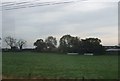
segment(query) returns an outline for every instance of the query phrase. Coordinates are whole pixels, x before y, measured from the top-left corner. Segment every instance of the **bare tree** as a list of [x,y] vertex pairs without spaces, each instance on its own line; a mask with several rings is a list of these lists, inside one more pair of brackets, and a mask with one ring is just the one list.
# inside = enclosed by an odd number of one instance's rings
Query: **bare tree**
[[20,50],[22,50],[24,45],[25,45],[27,41],[23,40],[24,39],[19,39],[17,43],[18,46]]
[[5,41],[8,46],[10,46],[11,49],[15,48],[16,46],[17,48],[16,43],[16,39],[10,36],[9,36],[5,38]]

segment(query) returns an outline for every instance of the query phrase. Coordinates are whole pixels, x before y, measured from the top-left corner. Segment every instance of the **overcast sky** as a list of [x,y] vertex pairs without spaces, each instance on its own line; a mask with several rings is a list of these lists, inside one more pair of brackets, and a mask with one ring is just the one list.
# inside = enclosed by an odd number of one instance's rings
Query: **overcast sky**
[[[20,1],[18,2],[25,1],[42,1],[40,2],[49,1],[74,1],[72,0],[2,0],[0,1],[5,2],[18,1],[16,2]],[[118,2],[120,0],[79,0],[77,1],[81,1],[94,2]],[[73,0],[75,1],[77,0]]]
[[[66,34],[69,34],[73,36],[77,36],[81,38],[81,39],[91,37],[96,37],[101,39],[103,45],[117,45],[118,43],[118,7],[117,2],[106,2],[109,1],[107,0],[104,2],[95,2],[95,0],[90,0],[93,2],[87,2],[89,1],[84,2],[78,1],[80,2],[65,4],[53,5],[45,6],[41,6],[32,8],[28,8],[15,10],[10,10],[4,11],[2,17],[3,17],[2,21],[3,27],[3,37],[10,36],[17,37],[15,38],[21,39],[25,39],[27,42],[27,46],[25,47],[33,47],[33,44],[37,39],[42,38],[44,39],[49,36],[53,36],[57,38],[58,41],[60,37]],[[61,1],[59,0],[45,0],[48,1]],[[7,1],[16,1],[14,0],[4,0]],[[4,42],[3,44],[3,48],[5,46]],[[110,1],[112,1],[113,0],[109,0]],[[42,1],[44,0],[40,0]],[[119,0],[115,0],[117,1]]]

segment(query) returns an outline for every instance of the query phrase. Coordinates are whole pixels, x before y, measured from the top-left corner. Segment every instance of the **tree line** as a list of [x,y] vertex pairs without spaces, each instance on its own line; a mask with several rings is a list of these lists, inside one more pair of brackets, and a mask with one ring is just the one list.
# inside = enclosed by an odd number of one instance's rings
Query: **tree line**
[[4,40],[7,45],[12,49],[10,50],[16,50],[17,49],[22,50],[23,48],[23,46],[25,46],[27,41],[23,39],[17,39],[13,37],[9,36],[4,39]]
[[[34,50],[38,52],[56,52],[67,53],[71,52],[69,53],[101,53],[105,51],[103,45],[102,47],[101,40],[98,38],[90,38],[80,39],[80,38],[76,36],[76,37],[69,35],[65,35],[61,37],[59,41],[59,45],[57,45],[57,41],[55,37],[51,36],[48,36],[45,40],[41,39],[37,39],[33,44],[35,47],[35,49]],[[12,37],[8,36],[10,37],[6,37],[5,40],[6,44],[10,46],[11,48],[11,50],[17,48],[19,48],[21,51],[23,47],[26,43],[26,41],[24,40],[17,40]]]

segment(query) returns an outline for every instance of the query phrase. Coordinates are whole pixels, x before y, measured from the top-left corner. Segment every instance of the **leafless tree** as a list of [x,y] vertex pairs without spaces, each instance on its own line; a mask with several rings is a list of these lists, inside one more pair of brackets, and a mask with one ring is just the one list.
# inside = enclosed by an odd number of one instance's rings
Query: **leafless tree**
[[24,45],[25,45],[27,41],[23,40],[24,39],[19,39],[17,43],[18,46],[20,50],[22,50]]
[[5,41],[8,46],[10,46],[11,49],[15,47],[17,47],[16,44],[16,39],[10,36],[9,36],[5,38]]

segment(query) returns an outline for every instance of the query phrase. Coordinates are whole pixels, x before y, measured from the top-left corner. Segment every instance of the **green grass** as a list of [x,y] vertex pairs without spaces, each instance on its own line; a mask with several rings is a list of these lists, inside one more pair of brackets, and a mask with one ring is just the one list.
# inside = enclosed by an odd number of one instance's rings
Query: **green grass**
[[19,52],[15,53],[11,52],[3,52],[3,64],[2,69],[3,67],[3,76],[6,77],[26,78],[30,77],[33,78],[77,78],[82,79],[80,78],[84,77],[87,79],[117,79],[118,77],[118,57],[114,55],[108,56],[110,55],[92,56],[75,55],[57,54],[47,53],[43,53],[25,52]]

